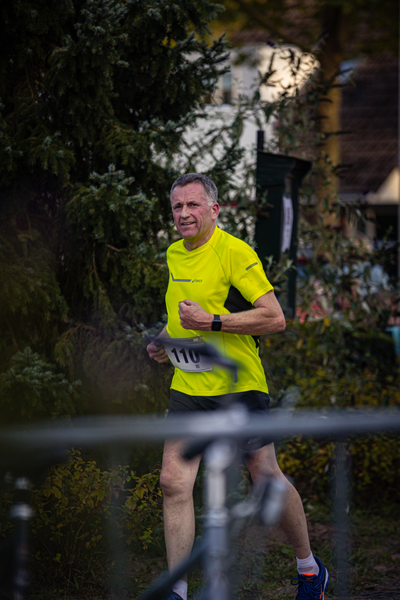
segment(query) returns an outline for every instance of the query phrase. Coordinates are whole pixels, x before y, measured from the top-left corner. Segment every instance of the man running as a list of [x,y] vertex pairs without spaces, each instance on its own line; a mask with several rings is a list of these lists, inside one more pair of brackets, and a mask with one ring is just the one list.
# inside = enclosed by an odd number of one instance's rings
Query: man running
[[[285,318],[256,253],[245,243],[217,227],[216,222],[219,213],[218,192],[214,182],[204,175],[194,173],[180,176],[171,187],[171,203],[174,223],[182,239],[172,244],[167,251],[169,278],[166,300],[168,322],[161,335],[177,339],[177,345],[168,352],[176,368],[172,379],[169,413],[217,409],[223,405],[227,394],[233,391],[233,399],[243,403],[252,411],[268,411],[269,402],[268,389],[259,355],[257,336],[280,332],[285,329]],[[294,581],[298,584],[297,600],[322,600],[329,581],[328,570],[311,552],[306,520],[300,496],[281,471],[277,462],[273,443],[252,439],[246,454],[246,465],[253,481],[265,476],[281,478],[287,487],[286,502],[280,523],[296,553],[298,576]],[[198,457],[188,462],[182,458],[183,440],[165,442],[160,482],[163,491],[164,511],[164,528],[168,565],[171,569],[190,553],[194,541],[195,523],[193,500],[193,488],[201,459]],[[233,386],[229,375],[220,369],[211,369],[195,352],[196,344],[209,342],[243,365]],[[161,363],[170,360],[164,348],[153,341],[146,347],[150,357]],[[166,600],[187,600],[187,582],[182,579],[177,582]],[[190,353],[178,345],[181,338],[193,345],[194,351]]]

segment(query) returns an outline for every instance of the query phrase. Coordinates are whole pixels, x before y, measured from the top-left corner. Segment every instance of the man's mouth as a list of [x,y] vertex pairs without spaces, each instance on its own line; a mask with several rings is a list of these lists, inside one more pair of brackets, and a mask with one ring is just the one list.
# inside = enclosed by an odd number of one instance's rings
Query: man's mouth
[[189,226],[195,224],[195,222],[182,222],[181,225],[184,226]]

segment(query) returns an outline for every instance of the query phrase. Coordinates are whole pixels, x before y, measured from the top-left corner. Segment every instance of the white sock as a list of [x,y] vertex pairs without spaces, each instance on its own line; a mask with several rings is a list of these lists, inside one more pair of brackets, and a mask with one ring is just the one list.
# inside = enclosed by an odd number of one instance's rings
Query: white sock
[[172,586],[172,590],[182,597],[183,600],[187,600],[187,596],[188,584],[185,580],[179,580]]
[[309,557],[305,559],[300,559],[296,558],[297,564],[297,569],[299,574],[306,575],[319,575],[319,568],[312,553]]

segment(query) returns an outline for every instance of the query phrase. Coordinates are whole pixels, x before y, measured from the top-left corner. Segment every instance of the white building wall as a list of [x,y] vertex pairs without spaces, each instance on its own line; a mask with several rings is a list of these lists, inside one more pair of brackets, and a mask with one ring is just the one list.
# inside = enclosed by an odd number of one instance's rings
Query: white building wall
[[[189,131],[186,138],[188,142],[204,135],[205,128],[213,123],[217,126],[229,122],[234,118],[235,110],[235,105],[241,97],[251,98],[257,89],[260,81],[260,76],[265,74],[268,70],[273,56],[273,68],[277,71],[272,78],[270,86],[264,86],[260,89],[261,103],[272,103],[286,87],[296,85],[301,86],[317,64],[311,57],[303,55],[302,62],[302,67],[295,78],[287,58],[291,51],[295,57],[301,57],[301,52],[297,48],[284,46],[279,48],[273,48],[267,45],[255,45],[231,51],[230,64],[232,79],[232,104],[222,104],[223,92],[221,78],[213,95],[211,104],[206,106],[206,111],[208,115],[206,120],[200,119],[194,129]],[[243,132],[241,138],[241,145],[246,151],[246,162],[255,162],[255,155],[257,132],[260,128],[264,130],[266,145],[271,140],[274,134],[273,121],[267,124],[263,113],[260,109],[257,113],[258,120],[250,114],[243,124]]]

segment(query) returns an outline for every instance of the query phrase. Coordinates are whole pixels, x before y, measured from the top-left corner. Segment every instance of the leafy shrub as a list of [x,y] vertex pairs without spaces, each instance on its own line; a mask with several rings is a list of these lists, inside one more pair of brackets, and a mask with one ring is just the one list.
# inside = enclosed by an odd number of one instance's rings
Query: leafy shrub
[[43,485],[33,490],[33,502],[36,514],[32,529],[33,551],[33,567],[36,580],[46,579],[47,585],[50,581],[59,586],[77,589],[95,584],[103,584],[109,561],[110,552],[105,535],[105,521],[112,515],[117,515],[115,526],[119,536],[136,549],[146,548],[156,541],[153,535],[153,529],[161,520],[160,490],[157,486],[158,474],[157,469],[139,478],[125,466],[117,466],[109,470],[101,470],[93,459],[84,459],[78,450],[71,450],[67,463],[51,468]]
[[[400,468],[400,444],[398,438],[383,435],[358,438],[349,443],[350,474],[351,480],[351,492],[354,502],[360,506],[369,505],[373,502],[387,502],[394,504],[400,502],[400,492],[396,475]],[[300,437],[283,443],[278,454],[278,461],[283,472],[293,478],[297,488],[304,501],[314,501],[326,503],[332,491],[332,480],[334,460],[334,443],[318,442],[312,439],[306,439]]]
[[399,437],[384,435],[380,436],[369,436],[365,438],[359,438],[351,443],[351,466],[355,499],[366,504],[373,502],[387,502],[394,505],[400,503],[400,489],[398,483],[397,475],[400,471],[400,442]]
[[[400,377],[391,337],[380,331],[351,325],[343,319],[332,319],[326,318],[302,323],[290,322],[286,331],[278,336],[270,336],[264,341],[263,360],[274,406],[280,406],[284,390],[292,387],[297,393],[296,408],[312,409],[396,407],[400,405]],[[352,485],[354,500],[360,504],[382,499],[382,494],[376,491],[384,489],[387,498],[400,499],[400,494],[393,474],[398,470],[400,461],[400,445],[397,437],[374,436],[356,439],[349,444],[353,478]],[[296,486],[304,499],[317,499],[324,502],[329,495],[332,469],[333,444],[302,438],[289,439],[280,446],[278,460],[283,471],[294,478]]]
[[360,327],[351,327],[342,320],[325,318],[315,321],[302,323],[290,322],[285,333],[265,338],[263,350],[263,362],[266,369],[272,396],[278,396],[281,391],[293,385],[298,386],[301,392],[298,406],[310,408],[338,406],[338,407],[361,406],[397,406],[400,402],[400,380],[392,340],[390,336],[378,330],[369,331]]
[[127,478],[127,482],[131,482],[135,485],[127,491],[123,510],[124,514],[123,518],[124,526],[127,532],[126,541],[128,545],[132,545],[140,541],[143,549],[147,549],[153,544],[158,544],[160,537],[154,534],[160,532],[161,518],[161,490],[158,484],[159,480],[159,470],[157,469],[142,476],[138,476],[131,471]]
[[294,483],[303,500],[312,500],[324,501],[329,491],[329,481],[331,470],[332,458],[334,447],[334,443],[324,443],[318,442],[312,439],[305,439],[300,436],[294,439],[286,441],[280,445],[278,455],[278,463],[283,472],[294,480]]
[[28,347],[24,351],[18,352],[11,358],[10,367],[6,372],[0,374],[0,408],[1,418],[3,422],[25,421],[47,417],[69,416],[75,413],[75,405],[78,394],[79,381],[70,383],[63,374],[55,372],[55,367]]

